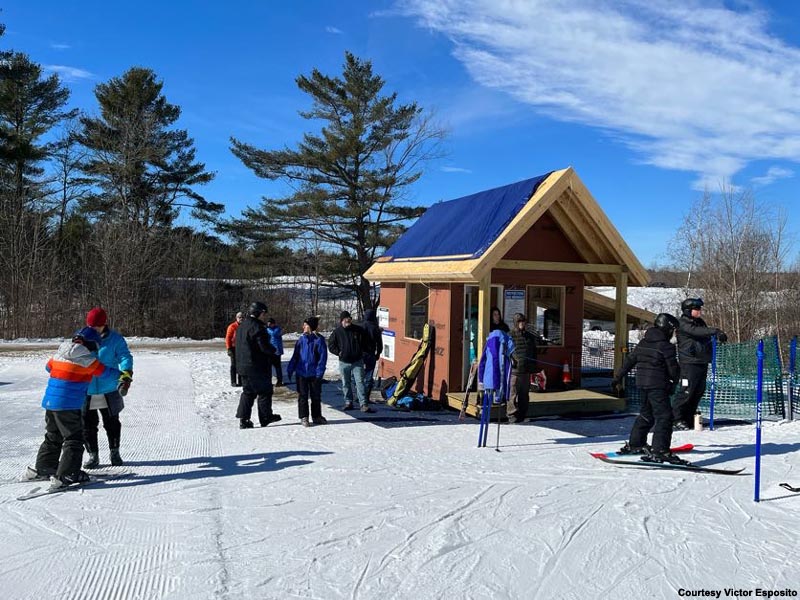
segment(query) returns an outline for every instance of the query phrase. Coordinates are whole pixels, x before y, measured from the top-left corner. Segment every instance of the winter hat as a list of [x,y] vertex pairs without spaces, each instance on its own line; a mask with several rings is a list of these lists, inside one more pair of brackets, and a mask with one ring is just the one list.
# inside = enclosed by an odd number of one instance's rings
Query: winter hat
[[524,314],[520,313],[515,313],[514,318],[514,322],[515,324],[521,322],[527,322],[527,319]]
[[319,323],[319,318],[315,316],[310,316],[304,320],[304,323],[308,324],[312,331],[316,331],[318,327]]
[[276,324],[276,320],[275,319],[270,317],[267,321],[267,324],[273,325]]
[[89,327],[104,326],[107,324],[107,314],[104,309],[99,307],[95,307],[90,310],[87,315],[86,319],[86,323]]
[[340,321],[347,318],[352,318],[350,312],[349,312],[345,310],[341,312],[339,317]]

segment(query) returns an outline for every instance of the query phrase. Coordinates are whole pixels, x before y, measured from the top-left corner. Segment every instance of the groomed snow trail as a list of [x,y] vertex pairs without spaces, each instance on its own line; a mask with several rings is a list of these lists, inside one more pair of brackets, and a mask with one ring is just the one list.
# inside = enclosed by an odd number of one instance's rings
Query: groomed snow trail
[[[632,419],[546,420],[501,429],[501,452],[476,448],[477,422],[458,423],[456,413],[401,413],[379,405],[374,416],[341,412],[338,381],[323,386],[327,425],[305,429],[298,425],[293,385],[276,393],[275,409],[284,420],[267,428],[239,431],[234,415],[239,391],[228,386],[225,352],[145,350],[135,353],[135,380],[123,414],[123,455],[134,476],[81,491],[18,503],[14,498],[31,485],[11,482],[34,457],[43,434],[43,412],[38,406],[46,382],[45,353],[3,357],[0,367],[0,481],[0,522],[4,536],[0,557],[0,587],[9,598],[227,598],[620,598],[677,598],[677,589],[796,588],[800,498],[776,486],[781,481],[800,483],[799,422],[766,425],[762,504],[752,503],[753,475],[734,477],[615,468],[591,458],[588,453],[617,448],[628,432]],[[676,434],[675,443],[691,442],[700,447],[691,457],[701,464],[752,467],[752,426]],[[108,459],[101,431],[101,458]]]

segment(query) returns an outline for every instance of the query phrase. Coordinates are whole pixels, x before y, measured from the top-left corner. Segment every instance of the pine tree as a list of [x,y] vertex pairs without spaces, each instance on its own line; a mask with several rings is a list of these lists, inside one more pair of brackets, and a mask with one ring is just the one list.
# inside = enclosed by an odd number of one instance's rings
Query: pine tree
[[47,274],[48,227],[51,210],[48,183],[43,164],[53,153],[55,145],[47,140],[47,134],[59,123],[73,114],[65,108],[70,91],[63,87],[57,75],[43,76],[41,67],[23,53],[6,51],[0,58],[0,303],[6,310],[7,333],[13,335],[30,334],[29,313],[44,301],[40,287]]
[[133,223],[145,230],[171,226],[182,208],[189,207],[196,218],[208,218],[222,211],[222,205],[207,201],[192,188],[212,181],[214,174],[206,171],[203,163],[197,162],[194,144],[187,131],[173,127],[180,115],[180,108],[168,102],[162,93],[163,82],[157,81],[154,71],[138,67],[130,69],[121,76],[97,86],[95,92],[100,108],[99,117],[83,117],[81,121],[83,128],[78,140],[90,151],[84,169],[100,191],[84,203],[84,211],[108,222]]
[[420,215],[424,208],[402,204],[404,193],[421,175],[421,164],[437,155],[443,134],[416,103],[397,104],[397,93],[382,95],[384,80],[373,72],[372,64],[347,52],[341,77],[330,77],[314,69],[310,76],[299,76],[296,81],[299,88],[311,97],[312,107],[300,116],[323,124],[319,133],[306,133],[296,149],[262,150],[232,137],[232,152],[260,177],[287,182],[296,188],[288,197],[264,200],[260,208],[245,210],[242,218],[228,224],[228,230],[243,239],[306,242],[313,240],[323,243],[328,256],[338,256],[335,273],[327,273],[339,286],[353,288],[362,309],[373,307],[369,281],[362,276],[379,253],[394,241],[409,220]]

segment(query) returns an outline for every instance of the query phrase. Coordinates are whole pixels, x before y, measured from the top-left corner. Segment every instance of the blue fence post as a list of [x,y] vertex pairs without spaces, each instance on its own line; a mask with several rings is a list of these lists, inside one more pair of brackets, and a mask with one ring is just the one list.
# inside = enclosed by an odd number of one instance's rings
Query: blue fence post
[[789,420],[794,420],[794,415],[793,411],[794,403],[794,391],[795,381],[796,363],[797,341],[797,336],[794,336],[791,341],[790,345],[789,382],[789,390],[788,394],[789,402],[788,412],[787,416]]
[[755,455],[755,483],[754,498],[755,502],[760,502],[760,473],[761,451],[762,415],[763,383],[764,349],[764,344],[763,339],[759,341],[757,352],[757,376],[756,399],[756,432]]
[[711,380],[710,399],[709,426],[710,430],[714,431],[714,411],[715,405],[716,383],[716,377],[717,349],[718,341],[716,335],[712,337],[712,360],[711,365],[712,375]]

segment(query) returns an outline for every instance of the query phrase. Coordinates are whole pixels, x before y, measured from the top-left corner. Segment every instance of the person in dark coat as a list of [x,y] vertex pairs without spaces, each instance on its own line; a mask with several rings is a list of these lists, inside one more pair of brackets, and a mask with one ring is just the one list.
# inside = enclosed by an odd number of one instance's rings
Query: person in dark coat
[[[327,420],[321,414],[321,387],[327,363],[327,348],[324,338],[317,332],[319,318],[314,315],[305,319],[303,326],[303,333],[297,341],[287,367],[287,376],[290,381],[296,372],[298,399],[298,412],[301,423],[304,427],[326,424]],[[309,421],[309,395],[311,402],[311,421]]]
[[727,335],[719,329],[707,326],[701,317],[703,304],[702,298],[688,298],[681,303],[682,314],[677,331],[678,353],[681,374],[680,379],[681,387],[673,409],[674,427],[681,430],[693,428],[695,414],[706,389],[708,365],[712,359],[712,337],[716,336],[719,342],[723,343],[727,341]]
[[347,311],[342,311],[340,315],[340,325],[335,328],[328,340],[328,348],[331,353],[339,357],[339,368],[342,379],[342,387],[345,404],[343,410],[353,410],[353,387],[355,387],[360,406],[361,412],[374,412],[369,406],[364,383],[364,364],[363,355],[370,346],[364,329],[352,322],[351,314]]
[[535,372],[537,357],[537,337],[527,329],[527,318],[522,313],[516,313],[514,317],[514,328],[509,334],[514,344],[514,351],[512,355],[512,367],[510,385],[510,396],[507,408],[508,423],[522,423],[526,419],[529,403],[530,381],[530,375]]
[[493,306],[490,311],[491,318],[490,319],[490,324],[489,331],[491,332],[497,329],[499,329],[507,334],[510,331],[508,326],[502,318],[502,314],[498,307]]
[[[674,316],[662,312],[656,317],[654,325],[646,331],[644,337],[631,353],[627,355],[622,366],[612,381],[612,385],[616,390],[627,373],[636,367],[636,385],[641,395],[641,410],[632,427],[629,440],[619,452],[623,454],[642,454],[642,460],[649,462],[668,462],[674,464],[689,464],[670,452],[672,432],[672,417],[670,403],[670,395],[677,381],[679,373],[675,347],[670,341],[678,322]],[[647,434],[653,430],[652,448],[647,445]]]
[[273,389],[271,377],[271,371],[277,356],[275,348],[270,344],[265,325],[267,320],[267,306],[261,302],[255,302],[250,305],[248,315],[236,330],[235,346],[237,370],[242,379],[242,390],[236,416],[240,421],[240,429],[248,429],[254,426],[251,420],[253,401],[257,401],[258,416],[261,427],[265,427],[271,423],[281,420],[281,415],[272,412],[272,399]]
[[379,359],[383,348],[382,335],[382,331],[377,321],[376,312],[374,309],[367,309],[364,313],[364,320],[362,326],[365,331],[368,346],[365,350],[363,359],[365,371],[365,392],[368,400],[374,385],[374,374],[378,359]]

